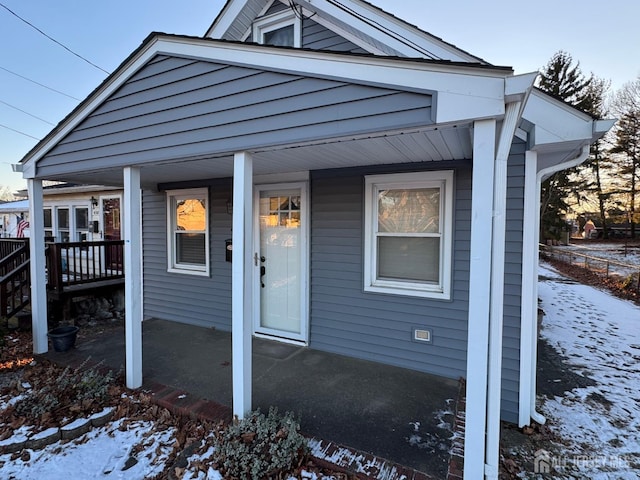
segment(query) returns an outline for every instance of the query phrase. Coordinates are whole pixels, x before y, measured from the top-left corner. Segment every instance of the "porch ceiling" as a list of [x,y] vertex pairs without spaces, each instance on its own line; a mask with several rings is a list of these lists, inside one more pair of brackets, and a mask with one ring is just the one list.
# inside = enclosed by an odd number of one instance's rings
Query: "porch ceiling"
[[[275,148],[253,152],[254,160],[254,175],[261,175],[369,165],[472,159],[472,133],[471,124],[406,132],[397,132],[361,138],[338,139],[305,145],[287,145]],[[168,162],[152,163],[141,168],[141,183],[148,188],[154,188],[160,183],[177,182],[229,177],[233,176],[233,151],[226,155],[214,157],[185,158]],[[116,168],[66,174],[62,176],[49,179],[80,183],[87,183],[122,186],[123,182],[122,168]]]

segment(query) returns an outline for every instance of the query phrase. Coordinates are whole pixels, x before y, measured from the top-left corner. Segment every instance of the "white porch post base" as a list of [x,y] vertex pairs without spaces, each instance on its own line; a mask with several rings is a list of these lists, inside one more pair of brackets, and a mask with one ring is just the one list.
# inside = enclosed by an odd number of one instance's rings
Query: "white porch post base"
[[44,217],[42,180],[27,179],[28,188],[30,233],[30,260],[31,294],[32,327],[33,337],[33,354],[42,354],[48,352],[47,323],[47,315],[46,268],[44,234]]
[[485,442],[487,395],[488,353],[491,279],[493,197],[496,127],[495,120],[475,121],[474,128],[471,234],[470,263],[469,308],[467,350],[467,385],[464,461],[464,479],[469,480],[483,478],[485,473]]
[[233,245],[232,268],[232,371],[233,389],[232,404],[233,414],[239,418],[243,418],[252,409],[252,370],[251,366],[252,356],[252,321],[253,307],[252,289],[253,259],[253,167],[251,154],[245,152],[235,154],[234,159],[233,194],[233,228],[232,241]]
[[127,167],[123,171],[124,179],[124,209],[123,222],[125,287],[125,339],[126,361],[126,388],[135,389],[142,386],[142,308],[141,293],[142,275],[140,258],[142,257],[141,234],[141,205],[140,172],[139,168]]

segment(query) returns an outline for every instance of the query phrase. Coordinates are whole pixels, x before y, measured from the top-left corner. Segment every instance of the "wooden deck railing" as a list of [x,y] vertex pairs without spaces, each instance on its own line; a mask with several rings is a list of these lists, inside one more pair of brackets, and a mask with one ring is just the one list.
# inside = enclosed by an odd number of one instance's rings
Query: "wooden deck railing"
[[[47,275],[47,289],[58,295],[64,294],[66,288],[88,284],[87,289],[92,283],[99,287],[98,282],[124,279],[123,256],[124,240],[117,241],[46,243],[45,252]],[[10,318],[30,303],[30,260],[28,239],[1,239],[0,244],[0,277],[0,317]]]
[[29,244],[28,239],[3,239],[0,242],[0,271],[0,316],[5,316],[8,318],[14,315],[27,305],[30,300],[30,276],[29,253]]
[[123,259],[123,249],[124,241],[114,241],[82,242],[52,243],[47,244],[48,248],[47,260],[48,282],[48,289],[59,293],[67,286],[91,283],[124,278]]

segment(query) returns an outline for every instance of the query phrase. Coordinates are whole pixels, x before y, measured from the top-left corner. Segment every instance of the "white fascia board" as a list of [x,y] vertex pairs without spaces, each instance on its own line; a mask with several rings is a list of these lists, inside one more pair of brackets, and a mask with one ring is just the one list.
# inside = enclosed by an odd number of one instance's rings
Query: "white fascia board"
[[[406,56],[415,57],[417,53],[423,57],[466,62],[479,62],[480,59],[460,50],[453,46],[432,36],[420,31],[416,28],[408,28],[408,25],[399,19],[389,15],[385,15],[378,9],[359,1],[348,1],[348,7],[353,13],[344,10],[331,1],[323,0],[307,0],[297,3],[305,3],[318,9],[346,24],[355,26],[358,30],[388,46]],[[369,19],[382,30],[362,20],[362,17]],[[417,46],[412,46],[399,39],[400,36]],[[425,54],[422,50],[428,51],[430,55]],[[342,4],[344,0],[335,0]]]
[[524,74],[516,75],[505,78],[505,103],[510,103],[518,101],[525,103],[533,88],[535,81],[539,74],[537,71]]
[[205,34],[205,37],[221,39],[248,2],[248,0],[228,0],[222,11],[214,23]]
[[553,145],[579,141],[591,141],[593,137],[593,120],[590,116],[535,89],[531,94],[524,109],[523,118],[532,124],[532,143],[531,148],[535,150]]
[[593,136],[592,138],[594,141],[597,140],[603,136],[614,126],[618,119],[600,119],[602,120],[597,120],[593,122]]
[[156,55],[172,55],[256,68],[262,68],[294,74],[300,74],[406,90],[433,95],[437,105],[434,121],[438,123],[451,123],[504,115],[504,77],[509,74],[503,70],[485,69],[405,61],[391,58],[338,55],[303,50],[271,48],[249,44],[216,42],[210,40],[157,35],[102,85],[64,125],[38,148],[30,153],[23,161],[23,178],[35,178],[37,161]]
[[195,39],[188,40],[170,37],[159,37],[156,41],[156,53],[179,55],[252,67],[258,67],[296,74],[305,74],[325,78],[373,84],[390,88],[406,89],[436,96],[436,123],[449,123],[504,115],[504,79],[512,73],[501,69],[482,69],[457,65],[453,66],[431,63],[410,62],[386,57],[367,57],[330,54],[305,50],[271,48],[247,44],[223,43],[212,43]]
[[301,5],[303,9],[303,15],[309,18],[313,16],[313,20],[317,23],[330,30],[359,47],[372,54],[384,56],[388,55],[388,53],[378,48],[374,45],[355,35],[347,31],[333,21],[320,15],[314,15],[316,12],[308,9]]

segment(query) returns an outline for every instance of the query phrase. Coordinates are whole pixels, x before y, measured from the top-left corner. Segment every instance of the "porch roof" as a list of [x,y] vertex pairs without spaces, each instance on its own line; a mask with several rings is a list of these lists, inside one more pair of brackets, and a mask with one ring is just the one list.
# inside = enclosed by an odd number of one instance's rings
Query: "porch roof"
[[[251,151],[255,158],[255,174],[266,174],[382,163],[401,163],[472,158],[471,124],[477,118],[500,118],[504,113],[504,79],[513,72],[506,68],[412,59],[386,58],[364,55],[349,55],[272,47],[161,34],[153,34],[129,59],[22,160],[24,176],[28,178],[57,179],[82,183],[95,183],[97,177],[104,185],[121,185],[122,166],[133,165],[142,167],[141,178],[143,185],[206,177],[211,178],[232,176],[232,153],[243,150]],[[168,145],[157,152],[129,150],[129,155],[136,158],[117,160],[111,151],[104,154],[99,165],[78,151],[73,162],[61,168],[51,168],[53,151],[84,127],[84,122],[145,69],[153,70],[160,63],[159,58],[170,58],[257,71],[367,89],[373,92],[371,98],[382,95],[404,94],[399,108],[389,96],[386,111],[378,111],[380,104],[359,116],[362,121],[356,125],[345,125],[345,119],[350,120],[351,110],[358,112],[360,98],[347,99],[330,113],[321,125],[332,127],[302,135],[291,135],[281,139],[268,135],[268,118],[263,118],[265,129],[258,142],[232,142],[233,136],[220,136],[226,145],[208,148],[204,143],[211,142],[211,132],[198,130],[190,143],[203,147],[180,150],[179,145]],[[118,156],[136,140],[134,129],[121,128],[119,133],[131,136],[118,144]],[[140,112],[129,109],[118,121],[142,118]],[[332,92],[328,91],[322,107],[335,107]],[[109,145],[104,136],[95,136],[95,142],[101,149]],[[149,72],[147,82],[154,75]]]
[[[240,151],[250,151],[254,159],[254,175],[260,175],[368,165],[472,159],[473,123],[478,119],[504,119],[505,105],[519,95],[526,103],[519,115],[519,137],[539,153],[539,166],[549,168],[579,157],[582,148],[603,134],[612,124],[596,121],[538,91],[528,95],[535,75],[514,76],[510,68],[464,63],[313,51],[154,33],[100,86],[21,160],[23,177],[122,186],[122,167],[136,166],[141,168],[141,185],[152,188],[161,183],[233,176],[233,154]],[[115,120],[104,133],[86,135],[92,115],[105,113],[104,105],[115,96],[127,96],[131,81],[144,80],[146,90],[138,92],[142,96],[157,87],[158,65],[167,58],[224,68],[232,68],[289,78],[278,86],[285,91],[288,83],[300,78],[326,85],[295,93],[298,99],[315,94],[313,107],[297,106],[293,92],[281,112],[303,114],[312,120],[303,126],[291,121],[278,131],[287,131],[286,135],[274,135],[270,117],[263,112],[268,102],[236,103],[235,109],[253,109],[240,120],[260,125],[253,128],[251,141],[234,131],[212,132],[212,124],[196,125],[202,113],[188,118],[192,125],[178,132],[189,140],[177,142],[172,127],[162,116],[175,110],[177,99],[185,91],[182,83],[174,82],[173,89],[160,99],[165,103],[157,110],[141,103],[121,109],[110,107],[106,110]],[[353,87],[368,91],[335,100],[334,88]],[[163,121],[163,143],[157,143],[156,123],[144,123],[150,113]],[[75,147],[79,143],[99,151],[95,157]],[[265,91],[253,85],[242,93],[254,91],[254,99]],[[56,156],[61,146],[67,156],[62,162]],[[143,138],[135,137],[142,128],[152,133]],[[209,114],[226,113],[215,104]],[[322,108],[323,118],[312,118]],[[206,75],[201,67],[194,77]],[[214,126],[224,125],[225,121],[215,120]],[[211,105],[212,97],[204,99]],[[363,102],[373,100],[363,108]]]

